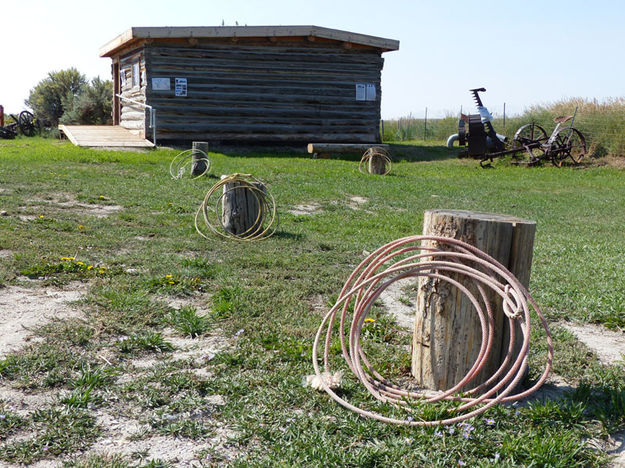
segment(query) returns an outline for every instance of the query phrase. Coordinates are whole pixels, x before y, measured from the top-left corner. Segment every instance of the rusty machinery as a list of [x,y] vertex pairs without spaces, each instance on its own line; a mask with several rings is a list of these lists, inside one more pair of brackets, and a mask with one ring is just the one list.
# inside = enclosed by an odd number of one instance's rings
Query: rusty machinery
[[477,88],[470,90],[476,103],[478,114],[461,115],[458,130],[459,144],[463,147],[466,141],[468,156],[473,157],[481,157],[488,153],[500,152],[504,150],[505,136],[497,134],[492,124],[493,117],[488,110],[483,104],[478,92],[485,92],[486,88]]
[[37,130],[37,125],[33,114],[26,110],[21,112],[17,115],[9,114],[13,122],[9,124],[5,125],[4,118],[4,110],[2,106],[0,106],[0,138],[9,139],[15,138],[19,132],[26,136],[33,136]]
[[[494,157],[509,155],[515,156],[523,151],[529,155],[528,165],[538,164],[544,160],[549,160],[558,167],[569,157],[575,165],[579,163],[586,153],[586,144],[585,139],[581,132],[573,127],[577,108],[573,115],[557,117],[554,121],[557,125],[549,137],[543,128],[535,123],[528,124],[519,128],[514,136],[512,145],[508,145],[507,138],[503,135],[497,133],[492,124],[493,117],[482,102],[479,93],[486,92],[485,88],[470,89],[477,106],[478,114],[461,115],[458,124],[458,133],[450,136],[447,143],[447,147],[453,147],[453,142],[457,140],[460,146],[466,146],[467,150],[461,153],[460,157],[466,156],[480,159],[480,167],[490,167]],[[571,123],[565,126],[567,122]]]

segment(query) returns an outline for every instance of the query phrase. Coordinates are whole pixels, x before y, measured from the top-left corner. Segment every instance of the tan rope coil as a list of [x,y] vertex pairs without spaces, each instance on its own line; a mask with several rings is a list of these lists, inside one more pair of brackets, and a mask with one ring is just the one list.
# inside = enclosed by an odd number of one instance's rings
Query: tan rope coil
[[[222,237],[246,241],[260,240],[271,236],[278,227],[278,218],[275,200],[273,196],[262,182],[249,174],[236,173],[224,177],[208,191],[197,211],[195,217],[195,229],[203,238],[209,238],[200,227],[200,218],[205,228]],[[223,208],[224,198],[238,190],[246,190],[253,198],[254,204],[259,210],[251,226],[241,233],[230,233],[224,223]]]
[[181,179],[187,172],[192,173],[192,167],[195,157],[199,156],[199,159],[205,161],[206,166],[205,170],[193,177],[194,180],[205,175],[209,172],[211,163],[208,154],[200,149],[195,148],[184,151],[175,156],[171,162],[169,170],[171,177],[175,180]]
[[[517,278],[499,262],[470,244],[451,238],[431,236],[411,236],[394,241],[381,247],[366,258],[348,278],[335,304],[325,316],[316,334],[313,346],[312,359],[317,379],[325,391],[341,405],[363,416],[386,422],[415,426],[430,426],[442,424],[453,424],[480,414],[496,404],[518,400],[531,394],[543,384],[551,369],[553,358],[553,345],[547,324],[537,304]],[[472,303],[482,325],[482,340],[479,355],[466,376],[450,389],[435,393],[404,389],[382,376],[372,365],[361,346],[361,333],[371,306],[392,283],[401,279],[418,277],[437,278],[456,286]],[[334,334],[338,330],[343,357],[352,372],[375,398],[407,411],[409,416],[402,419],[359,408],[337,394],[329,383],[327,376],[332,375],[330,364],[330,351]],[[494,322],[492,310],[487,298],[486,289],[494,291],[502,300],[504,313],[509,322],[510,337],[507,355],[496,372],[484,383],[469,390],[465,389],[486,363],[494,335]],[[546,333],[548,350],[544,373],[532,387],[519,393],[514,393],[525,374],[528,364],[531,310],[536,313]],[[434,403],[445,400],[457,401],[459,405],[452,409],[440,409],[449,417],[433,420],[423,416],[411,404],[415,402]],[[521,320],[522,344],[519,353],[515,353],[515,320]],[[477,284],[477,297],[462,283],[448,275],[456,274]],[[320,367],[318,355],[323,341],[323,371]],[[422,245],[423,241],[434,241],[441,247],[437,248]],[[337,314],[340,322],[336,327]]]
[[392,161],[389,153],[384,147],[374,146],[367,149],[364,153],[359,164],[359,171],[363,173],[371,173],[370,168],[370,162],[376,159],[380,158],[384,165],[384,171],[381,175],[386,175],[391,172],[392,166]]

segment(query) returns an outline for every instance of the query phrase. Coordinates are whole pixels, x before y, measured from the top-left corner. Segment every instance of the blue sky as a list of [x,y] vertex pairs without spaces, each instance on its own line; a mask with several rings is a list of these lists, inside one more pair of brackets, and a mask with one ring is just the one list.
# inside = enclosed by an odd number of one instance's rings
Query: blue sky
[[89,77],[110,78],[110,59],[98,58],[98,48],[131,26],[197,26],[230,25],[317,25],[400,40],[400,51],[386,53],[382,82],[382,116],[386,119],[409,115],[422,116],[427,106],[429,117],[438,117],[474,108],[467,89],[485,86],[484,104],[495,114],[501,114],[505,101],[507,114],[519,113],[529,106],[570,97],[604,98],[625,96],[625,61],[622,54],[625,41],[625,3],[617,0],[542,0],[508,1],[404,0],[384,2],[380,0],[290,0],[175,0],[112,0],[97,3],[86,0],[34,0],[23,2],[5,0],[3,4],[1,26],[4,46],[0,50],[0,102],[8,113],[22,110],[30,89],[53,70],[75,67]]

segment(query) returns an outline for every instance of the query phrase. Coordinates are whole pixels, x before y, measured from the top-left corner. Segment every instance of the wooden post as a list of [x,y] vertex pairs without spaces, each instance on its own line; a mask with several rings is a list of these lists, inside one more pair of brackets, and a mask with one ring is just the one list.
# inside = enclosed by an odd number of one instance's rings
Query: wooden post
[[263,183],[257,182],[251,183],[255,188],[250,188],[247,183],[235,182],[225,184],[223,188],[222,207],[222,223],[225,230],[234,235],[242,237],[248,237],[252,236],[259,231],[262,227],[264,219],[263,207],[260,199],[261,195],[259,192],[266,192],[266,188]]
[[385,174],[386,170],[386,161],[385,157],[381,154],[373,153],[369,159],[368,164],[368,172],[372,174],[376,174],[381,175]]
[[[421,277],[418,286],[417,305],[412,354],[412,372],[419,384],[429,389],[444,390],[451,388],[467,374],[478,356],[481,343],[481,325],[473,306],[465,295],[446,281]],[[536,224],[532,221],[503,215],[456,210],[427,210],[424,215],[423,234],[449,237],[465,241],[493,257],[510,270],[527,289],[529,281]],[[488,299],[493,308],[495,333],[490,357],[483,369],[464,391],[472,388],[486,381],[500,366],[507,351],[509,340],[508,320],[503,313],[500,299],[493,291],[487,290]],[[473,282],[459,275],[449,274],[451,278],[458,280],[479,298],[479,294]],[[520,323],[515,321],[515,357],[520,350],[521,334]]]
[[208,142],[199,142],[194,141],[192,144],[192,176],[198,176],[203,174],[207,171],[208,165],[207,154],[208,156]]

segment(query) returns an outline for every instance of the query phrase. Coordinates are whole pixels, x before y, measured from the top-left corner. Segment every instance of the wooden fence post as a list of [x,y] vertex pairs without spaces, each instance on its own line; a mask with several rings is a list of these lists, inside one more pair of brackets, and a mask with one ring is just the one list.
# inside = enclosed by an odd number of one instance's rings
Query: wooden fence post
[[[419,277],[417,307],[412,352],[412,373],[421,386],[436,390],[445,390],[451,388],[467,374],[478,356],[481,343],[481,326],[473,305],[456,287],[441,279]],[[527,289],[529,281],[536,224],[532,221],[503,215],[457,210],[427,210],[424,215],[423,234],[455,238],[471,244],[496,259],[512,272]],[[507,351],[509,340],[508,321],[503,312],[500,298],[493,291],[487,290],[495,319],[495,335],[490,357],[483,369],[465,390],[472,388],[486,381],[500,366]],[[462,283],[473,293],[479,296],[475,285],[461,276],[452,273],[448,275]],[[520,325],[516,320],[515,337],[521,337]],[[518,345],[514,351],[516,357],[520,349],[519,339],[514,340]],[[436,245],[430,241],[425,244]]]
[[224,185],[223,189],[222,206],[222,223],[225,230],[230,233],[242,237],[252,237],[262,229],[265,213],[263,213],[264,206],[263,206],[260,192],[266,192],[266,186],[258,181],[251,184],[238,182],[232,182]]
[[198,176],[203,174],[206,172],[208,165],[208,142],[198,142],[194,141],[192,144],[192,176]]
[[368,164],[368,172],[372,174],[382,175],[386,173],[386,160],[385,156],[381,154],[373,153],[369,159]]

